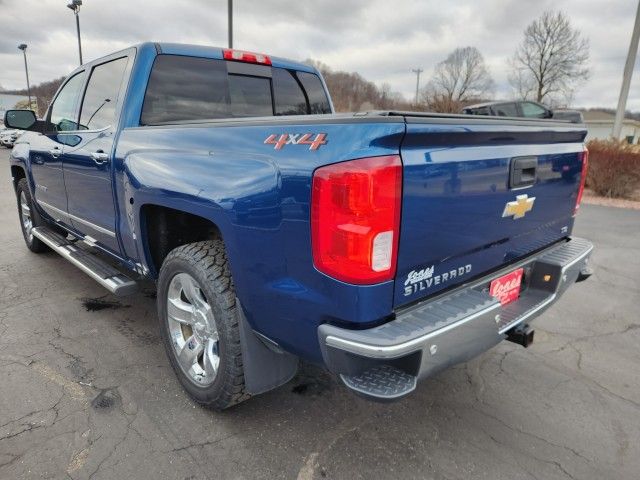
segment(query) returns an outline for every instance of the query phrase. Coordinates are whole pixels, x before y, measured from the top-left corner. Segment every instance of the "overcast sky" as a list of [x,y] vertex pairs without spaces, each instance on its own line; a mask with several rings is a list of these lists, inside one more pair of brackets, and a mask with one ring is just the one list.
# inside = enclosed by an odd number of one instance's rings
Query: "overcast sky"
[[[574,107],[615,107],[638,0],[421,0],[316,0],[312,2],[285,0],[234,0],[234,47],[296,59],[316,58],[336,69],[358,72],[376,83],[388,82],[393,88],[411,98],[415,88],[415,76],[410,69],[420,67],[425,70],[423,78],[428,79],[435,64],[458,46],[477,46],[485,57],[497,85],[496,97],[510,98],[507,62],[521,38],[525,26],[547,9],[562,9],[591,42],[591,77],[576,93]],[[85,0],[80,13],[84,60],[90,60],[141,41],[168,41],[227,46],[227,0]],[[68,0],[0,0],[0,85],[8,89],[25,87],[23,60],[17,44],[27,43],[31,83],[35,84],[69,73],[78,62],[75,25],[72,12],[65,7]],[[640,60],[636,62],[627,108],[640,112]]]

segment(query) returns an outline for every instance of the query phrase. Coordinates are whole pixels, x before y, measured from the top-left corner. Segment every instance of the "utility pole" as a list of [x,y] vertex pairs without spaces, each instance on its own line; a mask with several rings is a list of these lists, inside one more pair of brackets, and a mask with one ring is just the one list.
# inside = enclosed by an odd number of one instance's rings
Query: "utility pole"
[[232,49],[233,47],[233,0],[228,0],[228,48]]
[[412,69],[412,72],[416,74],[417,76],[416,87],[415,100],[415,104],[417,107],[418,103],[419,89],[420,80],[420,76],[421,74],[424,70],[420,68],[416,68],[418,69]]
[[614,123],[612,135],[617,141],[620,137],[625,110],[629,92],[631,79],[636,58],[640,36],[640,1],[639,1],[635,19],[635,22],[624,70],[622,84]]
[[30,89],[30,85],[29,78],[27,61],[26,54],[27,44],[19,44],[18,49],[22,50],[24,58],[25,69],[27,85],[29,102],[29,109],[32,109],[32,99]]
[[79,11],[82,4],[82,0],[71,0],[67,7],[73,11],[75,16],[77,30],[77,34],[79,54],[80,65],[83,64],[81,44],[80,28],[79,17]]

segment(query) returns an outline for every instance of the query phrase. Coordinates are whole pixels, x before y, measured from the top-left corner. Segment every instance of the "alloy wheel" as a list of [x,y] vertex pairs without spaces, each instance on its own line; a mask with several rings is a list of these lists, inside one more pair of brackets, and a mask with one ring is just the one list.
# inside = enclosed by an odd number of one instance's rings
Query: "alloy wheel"
[[181,369],[194,384],[205,387],[212,384],[216,377],[220,362],[219,349],[219,337],[213,312],[197,281],[190,275],[186,273],[179,273],[172,278],[167,293],[167,313],[170,338],[176,358]]

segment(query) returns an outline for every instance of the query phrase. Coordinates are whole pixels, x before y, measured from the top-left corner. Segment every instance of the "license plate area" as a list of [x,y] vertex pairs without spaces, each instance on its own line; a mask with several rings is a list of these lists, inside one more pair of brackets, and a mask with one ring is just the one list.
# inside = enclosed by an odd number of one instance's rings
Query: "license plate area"
[[498,299],[503,306],[508,304],[518,299],[520,295],[524,272],[524,268],[519,268],[511,272],[493,280],[490,284],[489,291],[490,295]]

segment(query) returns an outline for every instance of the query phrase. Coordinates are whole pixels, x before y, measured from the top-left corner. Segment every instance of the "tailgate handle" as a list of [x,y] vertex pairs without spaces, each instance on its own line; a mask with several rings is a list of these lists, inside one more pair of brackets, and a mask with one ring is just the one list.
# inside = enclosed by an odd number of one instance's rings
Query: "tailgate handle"
[[511,158],[509,184],[509,188],[519,188],[534,185],[537,178],[537,171],[538,157],[520,157],[520,158]]

